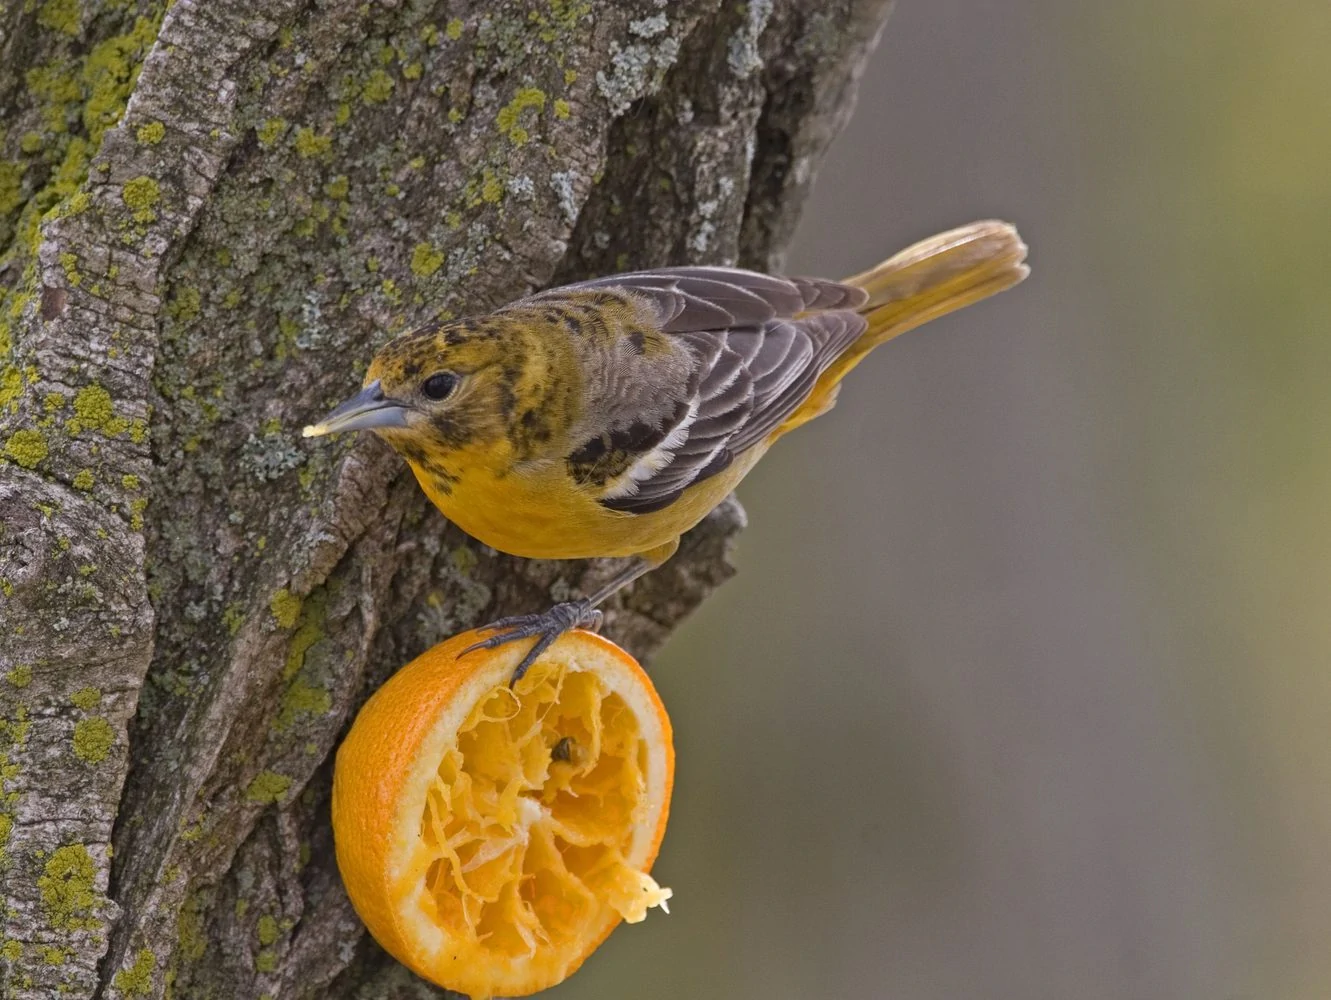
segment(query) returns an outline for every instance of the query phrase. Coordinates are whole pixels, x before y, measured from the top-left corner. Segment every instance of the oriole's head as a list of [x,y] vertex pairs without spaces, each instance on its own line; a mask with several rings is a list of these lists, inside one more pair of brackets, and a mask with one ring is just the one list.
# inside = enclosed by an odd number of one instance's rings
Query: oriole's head
[[569,372],[551,372],[552,360],[540,346],[542,339],[513,318],[494,316],[483,319],[429,325],[395,338],[380,349],[367,370],[362,391],[333,410],[321,422],[303,429],[306,437],[353,430],[373,430],[408,459],[427,468],[464,449],[495,453],[505,440],[518,452],[538,439],[551,437],[551,420],[562,416],[568,401],[551,399],[554,386],[570,387]]

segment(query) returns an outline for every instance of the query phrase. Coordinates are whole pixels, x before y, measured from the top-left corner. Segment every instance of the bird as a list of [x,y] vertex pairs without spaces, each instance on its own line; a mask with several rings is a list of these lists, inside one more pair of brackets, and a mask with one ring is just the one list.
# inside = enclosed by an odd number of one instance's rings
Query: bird
[[844,280],[778,276],[723,266],[677,266],[615,274],[535,292],[484,316],[428,323],[386,342],[371,359],[360,392],[302,431],[305,437],[372,430],[404,458],[426,495],[449,520],[486,545],[513,556],[542,559],[625,558],[625,564],[600,590],[536,613],[500,618],[477,647],[534,639],[511,679],[513,683],[568,629],[600,627],[602,602],[675,554],[681,536],[721,503],[779,438],[833,408],[843,379],[871,350],[920,325],[1015,285],[1027,277],[1026,247],[1013,225],[987,219],[918,242],[866,271]]

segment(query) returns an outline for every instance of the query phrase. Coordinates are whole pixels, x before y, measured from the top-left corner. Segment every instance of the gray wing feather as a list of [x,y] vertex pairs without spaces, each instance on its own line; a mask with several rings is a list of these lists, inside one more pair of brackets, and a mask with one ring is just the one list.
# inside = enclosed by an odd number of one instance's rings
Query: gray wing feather
[[867,302],[868,294],[859,288],[821,279],[776,277],[746,270],[717,267],[677,267],[614,275],[565,286],[532,297],[539,298],[571,291],[622,289],[634,293],[654,306],[663,331],[673,333],[715,331],[734,326],[758,325],[774,318],[795,316],[803,312],[833,309],[855,309]]
[[641,514],[669,506],[690,486],[722,471],[742,452],[763,440],[806,400],[820,374],[864,331],[867,322],[854,311],[869,298],[861,289],[821,279],[775,277],[749,271],[716,267],[679,267],[615,275],[554,289],[531,297],[538,300],[559,297],[568,292],[599,291],[628,293],[651,308],[663,332],[674,334],[687,345],[695,361],[686,388],[688,410],[654,450],[643,454],[651,458],[600,502],[610,509]]
[[724,470],[736,456],[766,438],[809,396],[819,376],[865,329],[866,321],[854,312],[833,312],[792,320],[772,320],[760,327],[689,335],[690,344],[698,343],[700,360],[708,365],[697,391],[698,406],[685,440],[676,447],[671,458],[651,475],[635,483],[634,492],[601,500],[608,508],[640,514],[667,507],[692,485]]
[[763,439],[786,419],[809,395],[822,372],[864,332],[868,321],[854,312],[833,312],[820,314],[788,323],[797,329],[796,344],[803,338],[811,347],[809,354],[801,352],[797,364],[780,363],[756,383],[755,390],[756,403],[754,416],[735,435],[727,445],[737,454]]
[[869,295],[863,289],[823,279],[795,277],[786,279],[799,288],[804,298],[804,309],[808,311],[821,311],[845,309],[858,309],[868,301]]

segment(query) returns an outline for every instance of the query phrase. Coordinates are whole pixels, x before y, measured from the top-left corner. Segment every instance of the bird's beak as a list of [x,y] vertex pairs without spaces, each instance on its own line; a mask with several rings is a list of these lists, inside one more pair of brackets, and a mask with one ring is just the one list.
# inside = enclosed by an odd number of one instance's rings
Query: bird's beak
[[399,428],[407,426],[408,404],[385,396],[379,380],[375,380],[363,388],[358,394],[332,410],[321,422],[304,427],[302,433],[304,437],[315,437],[338,432],[386,428]]

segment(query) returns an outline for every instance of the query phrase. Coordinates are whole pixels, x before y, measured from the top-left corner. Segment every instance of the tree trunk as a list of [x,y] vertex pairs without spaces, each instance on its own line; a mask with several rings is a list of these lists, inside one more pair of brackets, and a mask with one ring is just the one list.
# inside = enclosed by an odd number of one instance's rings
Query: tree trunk
[[[333,749],[361,700],[394,669],[441,638],[501,614],[536,608],[589,585],[605,565],[511,560],[469,539],[430,508],[395,456],[371,437],[306,443],[298,429],[356,387],[376,343],[428,318],[483,311],[553,281],[684,260],[775,267],[821,155],[849,112],[856,79],[886,14],[889,0],[679,0],[514,0],[468,3],[463,0],[7,0],[0,25],[0,825],[4,903],[0,965],[5,997],[369,997],[438,995],[374,947],[348,904],[334,865],[327,814]],[[744,517],[730,500],[687,537],[679,555],[609,610],[606,630],[641,657],[729,573],[726,552]]]

